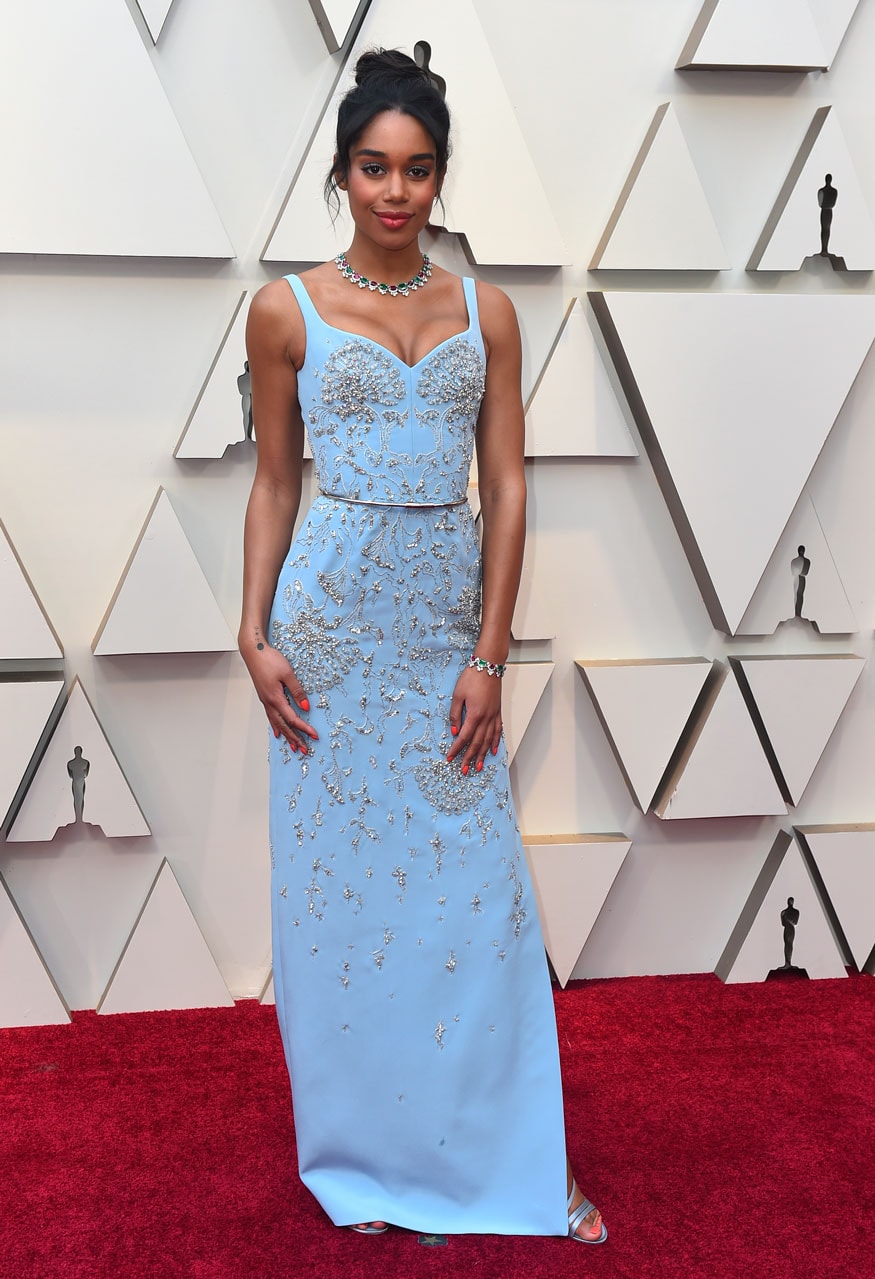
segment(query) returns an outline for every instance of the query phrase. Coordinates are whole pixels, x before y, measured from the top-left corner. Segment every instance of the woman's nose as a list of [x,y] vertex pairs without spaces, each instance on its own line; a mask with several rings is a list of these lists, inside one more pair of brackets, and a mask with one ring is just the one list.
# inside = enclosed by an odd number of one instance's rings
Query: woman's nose
[[386,194],[386,198],[396,200],[403,200],[406,196],[406,178],[403,172],[394,172],[390,171],[387,176]]

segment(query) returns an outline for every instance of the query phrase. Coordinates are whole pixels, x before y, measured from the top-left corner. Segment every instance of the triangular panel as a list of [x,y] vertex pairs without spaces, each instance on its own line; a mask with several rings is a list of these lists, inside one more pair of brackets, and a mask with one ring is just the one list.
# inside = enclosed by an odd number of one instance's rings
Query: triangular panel
[[820,759],[865,664],[863,659],[851,654],[816,654],[810,655],[730,658],[735,670],[785,798],[790,804],[797,805]]
[[734,633],[875,336],[875,297],[819,294],[640,293],[631,291],[591,295],[654,468],[714,625]]
[[16,123],[0,132],[0,163],[5,189],[16,194],[0,204],[0,253],[229,258],[235,254],[142,40],[124,4],[114,0],[43,0],[38,4],[18,4],[0,42],[0,118]]
[[776,782],[762,749],[736,680],[725,673],[712,696],[710,706],[674,769],[671,783],[655,811],[664,820],[783,814],[787,811]]
[[828,68],[829,62],[821,33],[807,0],[706,0],[677,64],[678,68],[731,69],[805,71]]
[[0,660],[39,659],[57,659],[63,656],[62,647],[5,528],[0,519]]
[[565,987],[631,845],[631,841],[619,834],[526,836],[524,846],[533,883],[546,949],[561,987]]
[[[559,265],[571,261],[472,0],[422,0],[413,6],[408,0],[373,0],[346,63],[350,72],[361,51],[376,47],[401,48],[412,55],[417,44],[430,45],[430,70],[447,81],[447,96],[456,120],[465,122],[455,135],[453,156],[443,194],[446,228],[464,236],[476,263],[510,265]],[[343,212],[333,228],[322,199],[323,182],[332,162],[337,102],[352,84],[346,72],[318,127],[263,257],[274,262],[326,261],[349,243],[351,223]],[[500,191],[501,215],[496,217],[496,193]]]
[[332,53],[339,52],[358,14],[366,8],[371,0],[310,0],[311,7],[328,49]]
[[64,678],[59,675],[47,680],[23,679],[19,677],[0,678],[0,779],[0,823],[4,823],[42,737],[50,717],[64,691]]
[[631,792],[642,811],[647,811],[712,668],[712,663],[703,658],[639,661],[581,661],[577,664],[588,686],[601,721]]
[[168,863],[164,858],[97,1009],[101,1014],[232,1006],[233,1000]]
[[96,655],[120,654],[230,651],[236,648],[232,635],[165,491],[160,488],[92,646]]
[[7,890],[5,883],[0,878],[0,1028],[64,1024],[70,1022],[70,1013],[25,923]]
[[860,0],[807,0],[822,40],[827,66],[831,65],[843,40]]
[[247,386],[248,372],[246,353],[245,333],[250,297],[245,291],[238,299],[222,339],[174,453],[177,459],[221,458],[229,446],[252,437],[251,406],[251,389]]
[[91,705],[77,678],[72,686],[61,715],[10,827],[8,838],[11,842],[50,841],[59,828],[77,821],[101,828],[107,837],[148,835],[150,830]]
[[760,582],[736,631],[736,635],[771,635],[782,622],[796,621],[799,627],[811,626],[821,634],[851,634],[859,628],[810,495],[807,488],[801,496],[767,565]]
[[[748,269],[766,271],[796,271],[802,267],[807,257],[822,256],[839,269],[871,271],[875,266],[875,227],[847,145],[832,107],[818,108],[748,265]],[[820,208],[821,203],[833,206],[830,214]],[[824,227],[823,219],[830,216],[829,227]]]
[[726,983],[758,982],[766,979],[771,972],[782,969],[785,963],[787,931],[781,916],[793,898],[793,907],[799,914],[791,935],[790,962],[793,967],[804,970],[810,978],[847,977],[845,966],[808,868],[790,834],[780,831],[715,969],[716,974]]
[[531,559],[525,557],[511,627],[512,636],[517,640],[533,640],[554,639],[557,633],[556,603],[547,589],[543,573],[539,574],[533,570]]
[[860,825],[843,826],[812,826],[796,828],[804,852],[811,856],[823,882],[855,963],[860,970],[866,964],[875,946],[875,914],[872,909],[875,898],[875,825]]
[[554,669],[553,662],[515,662],[508,665],[504,679],[502,702],[503,730],[508,753],[508,760],[512,760],[521,742]]
[[153,42],[157,43],[172,4],[174,0],[137,0],[137,4],[145,21]]
[[263,1005],[276,1006],[276,1001],[273,968],[271,971],[266,981],[260,996],[259,1002]]
[[670,103],[664,103],[656,113],[590,265],[590,269],[686,270],[715,271],[731,267],[677,116]]
[[636,457],[638,451],[628,429],[619,397],[624,397],[608,358],[603,357],[604,342],[590,310],[575,298],[571,304],[526,407],[525,456],[581,456]]

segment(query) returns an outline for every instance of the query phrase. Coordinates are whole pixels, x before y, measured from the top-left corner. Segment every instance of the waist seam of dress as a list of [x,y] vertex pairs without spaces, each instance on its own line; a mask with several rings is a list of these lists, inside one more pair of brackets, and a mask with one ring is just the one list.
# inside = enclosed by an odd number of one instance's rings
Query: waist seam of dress
[[467,496],[450,501],[414,503],[384,501],[356,498],[327,491],[320,490],[318,495],[333,500],[359,505],[391,508],[416,509],[439,509],[464,505],[468,500]]

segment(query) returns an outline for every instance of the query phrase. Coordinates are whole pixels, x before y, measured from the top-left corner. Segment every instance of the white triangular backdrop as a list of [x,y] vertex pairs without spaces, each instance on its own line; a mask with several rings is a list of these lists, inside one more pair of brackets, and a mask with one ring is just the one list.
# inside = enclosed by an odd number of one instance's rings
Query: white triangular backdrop
[[531,551],[524,558],[519,589],[510,630],[515,640],[554,639],[557,633],[556,602],[549,593],[543,574],[535,571]]
[[746,657],[733,658],[733,665],[749,688],[775,755],[790,802],[797,806],[817,766],[865,664],[864,659],[851,654],[813,654],[809,655]]
[[792,964],[807,971],[809,978],[847,977],[844,962],[808,869],[797,845],[785,831],[778,835],[715,969],[718,976],[726,983],[756,982],[765,980],[771,970],[780,968],[784,964],[783,933],[780,916],[791,896],[800,913],[792,953]]
[[828,66],[833,62],[861,0],[807,0],[821,37]]
[[800,628],[814,627],[820,634],[851,634],[859,628],[810,494],[805,488],[770,558],[762,577],[736,630],[736,635],[771,635],[780,624],[794,619],[798,581],[794,567],[801,545],[810,563],[802,598],[801,618],[792,623]]
[[142,14],[154,43],[157,43],[172,4],[174,0],[137,0],[137,4]]
[[0,253],[229,258],[235,253],[140,36],[125,6],[117,0],[40,0],[39,4],[19,5],[0,45],[0,118],[16,123],[0,131],[0,167],[6,189],[16,196],[0,202]]
[[168,862],[164,859],[150,888],[143,906],[97,1008],[103,1014],[194,1008],[232,1006],[234,1002],[220,973]]
[[[679,68],[702,67],[736,69],[812,70],[828,67],[829,61],[821,31],[806,0],[717,0],[706,0],[677,64]],[[848,0],[838,0],[839,5],[846,4]]]
[[235,641],[165,490],[160,487],[91,648],[98,655],[145,653],[211,652],[236,650]]
[[329,52],[335,53],[342,47],[351,26],[359,11],[366,8],[371,0],[310,0],[311,7]]
[[246,358],[245,334],[250,296],[245,290],[238,298],[219,346],[174,452],[176,459],[221,458],[228,447],[245,439],[245,427],[237,379],[243,375]]
[[727,672],[675,775],[655,811],[665,820],[785,814],[787,810],[735,678]]
[[526,406],[525,456],[638,457],[638,450],[630,433],[621,401],[624,397],[609,359],[602,354],[604,344],[589,307],[575,298],[566,313],[556,339]]
[[50,716],[64,690],[64,678],[60,674],[47,680],[23,679],[0,679],[0,722],[2,729],[0,736],[0,822],[4,822],[9,809],[30,764]]
[[60,827],[74,823],[72,784],[67,767],[78,745],[90,766],[85,784],[84,823],[100,827],[107,837],[150,835],[150,830],[91,705],[77,677],[73,683],[59,719],[7,835],[9,842],[50,841]]
[[803,849],[808,851],[819,872],[857,966],[862,970],[875,946],[875,914],[872,909],[875,898],[875,825],[860,825],[843,826],[809,826],[796,828]]
[[655,797],[656,790],[712,668],[712,663],[703,658],[643,661],[581,661],[577,664],[588,686],[618,761],[638,806],[646,813]]
[[23,1026],[59,1025],[70,1022],[70,1013],[25,923],[13,901],[4,882],[0,877],[0,1028]]
[[524,847],[533,883],[546,948],[561,987],[565,987],[631,845],[631,841],[620,835],[581,835],[525,837]]
[[621,344],[621,369],[634,380],[648,417],[638,425],[715,624],[734,634],[875,336],[875,296],[807,295],[642,293],[630,291],[593,295],[610,344]]
[[3,524],[0,519],[0,660],[37,659],[57,659],[63,656],[62,647],[25,569]]
[[554,664],[550,662],[517,662],[508,664],[504,678],[505,684],[502,700],[503,727],[509,762],[511,761],[520,745],[554,670]]
[[731,266],[674,107],[667,102],[658,109],[591,262],[590,269],[634,270],[717,271]]
[[875,265],[875,226],[848,147],[833,109],[824,106],[817,111],[748,265],[748,269],[763,271],[796,271],[802,267],[806,258],[818,255],[821,250],[818,193],[824,187],[826,173],[830,174],[837,193],[827,251],[841,258],[848,270],[871,271]]

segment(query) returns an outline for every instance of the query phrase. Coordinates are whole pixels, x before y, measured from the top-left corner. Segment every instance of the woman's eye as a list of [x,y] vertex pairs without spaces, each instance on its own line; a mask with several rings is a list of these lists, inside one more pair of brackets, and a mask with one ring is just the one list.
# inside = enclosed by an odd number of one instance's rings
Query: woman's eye
[[382,173],[382,166],[374,162],[362,166],[362,172],[370,176],[376,176]]
[[409,171],[409,175],[417,179],[424,179],[430,177],[430,172],[428,169],[418,166],[413,166]]

